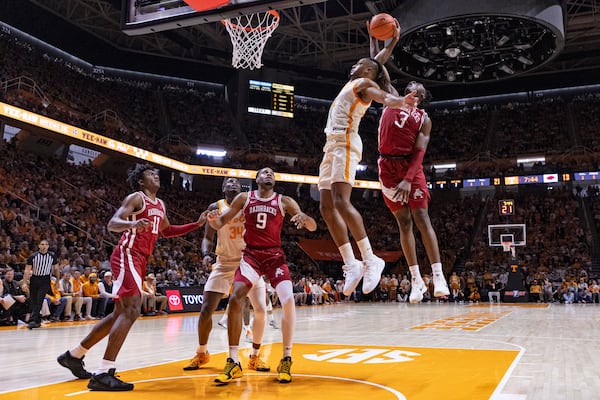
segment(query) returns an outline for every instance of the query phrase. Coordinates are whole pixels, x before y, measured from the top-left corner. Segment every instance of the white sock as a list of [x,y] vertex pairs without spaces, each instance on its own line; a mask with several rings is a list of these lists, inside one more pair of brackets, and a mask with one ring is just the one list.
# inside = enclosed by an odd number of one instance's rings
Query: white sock
[[409,269],[413,280],[422,280],[422,278],[420,272],[419,266],[418,264],[416,265],[409,266]]
[[207,344],[203,344],[205,345],[199,345],[198,350],[197,348],[197,353],[202,354],[202,353],[206,353],[207,351]]
[[234,360],[235,364],[239,362],[239,355],[238,357],[239,350],[239,346],[229,346],[229,357]]
[[256,348],[252,347],[251,354],[253,356],[258,356],[260,352],[260,348]]
[[285,346],[284,349],[283,353],[283,357],[291,357],[292,351],[292,346]]
[[84,348],[80,343],[78,346],[71,350],[69,352],[72,357],[80,359],[81,358],[88,352],[88,349]]
[[431,263],[432,272],[433,276],[438,276],[443,275],[442,268],[442,264],[440,263],[433,263],[432,265]]
[[358,241],[357,240],[357,244],[361,253],[362,259],[365,260],[372,258],[374,255],[370,242],[367,236],[364,236],[366,237],[362,239]]
[[117,362],[104,359],[102,359],[100,363],[100,365],[95,374],[106,373],[112,368],[116,368],[116,363]]
[[349,265],[356,260],[354,254],[353,250],[350,243],[348,242],[338,247],[338,249],[343,259],[345,265]]

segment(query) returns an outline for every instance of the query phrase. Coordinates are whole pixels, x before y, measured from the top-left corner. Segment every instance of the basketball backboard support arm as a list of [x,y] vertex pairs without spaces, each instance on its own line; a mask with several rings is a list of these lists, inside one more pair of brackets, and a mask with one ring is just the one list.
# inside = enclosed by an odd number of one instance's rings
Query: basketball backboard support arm
[[179,0],[150,0],[146,1],[132,0],[123,0],[121,24],[121,30],[129,36],[141,35],[219,21],[238,16],[269,10],[280,10],[288,8],[325,2],[327,0],[231,0],[229,3],[215,9],[197,12],[190,6]]

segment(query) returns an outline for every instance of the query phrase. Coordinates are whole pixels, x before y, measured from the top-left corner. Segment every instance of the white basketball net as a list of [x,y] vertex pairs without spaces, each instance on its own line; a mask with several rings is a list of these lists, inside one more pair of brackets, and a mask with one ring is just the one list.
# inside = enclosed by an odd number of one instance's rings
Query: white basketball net
[[230,36],[233,47],[232,65],[236,68],[242,68],[257,69],[262,67],[261,57],[266,43],[271,36],[274,30],[278,27],[280,18],[276,11],[271,10],[263,13],[250,14],[223,20],[222,22],[225,26]]
[[500,243],[502,243],[503,251],[505,252],[509,252],[512,254],[513,258],[516,254],[515,249],[513,242],[504,241]]

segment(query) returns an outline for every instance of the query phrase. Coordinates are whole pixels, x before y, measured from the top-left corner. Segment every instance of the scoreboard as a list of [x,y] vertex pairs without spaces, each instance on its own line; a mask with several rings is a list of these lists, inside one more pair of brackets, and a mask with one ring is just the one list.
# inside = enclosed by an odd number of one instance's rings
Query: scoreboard
[[249,113],[254,113],[268,115],[280,116],[289,118],[293,118],[294,114],[294,86],[284,84],[260,81],[256,80],[249,80],[248,93],[248,105],[247,109]]
[[499,215],[502,216],[514,215],[514,209],[515,205],[513,199],[502,199],[498,201],[499,211]]

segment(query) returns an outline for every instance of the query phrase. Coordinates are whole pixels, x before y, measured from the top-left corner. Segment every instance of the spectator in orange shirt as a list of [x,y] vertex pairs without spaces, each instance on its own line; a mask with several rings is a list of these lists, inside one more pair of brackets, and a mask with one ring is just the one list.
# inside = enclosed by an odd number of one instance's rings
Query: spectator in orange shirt
[[62,297],[57,287],[57,279],[53,276],[51,279],[50,289],[50,293],[46,295],[45,299],[52,313],[49,319],[53,322],[59,321],[61,315],[65,309],[67,302],[67,298]]
[[76,268],[72,268],[72,274],[71,281],[73,292],[73,297],[75,309],[75,320],[80,320],[84,318],[81,313],[82,308],[85,304],[85,308],[86,314],[85,319],[89,320],[92,319],[91,313],[92,309],[92,298],[84,296],[83,291],[83,284],[80,278],[82,273]]
[[97,273],[89,273],[89,280],[82,285],[82,291],[84,297],[89,297],[92,299],[91,314],[93,317],[98,318],[98,310],[103,300],[100,295],[99,287],[97,281]]

